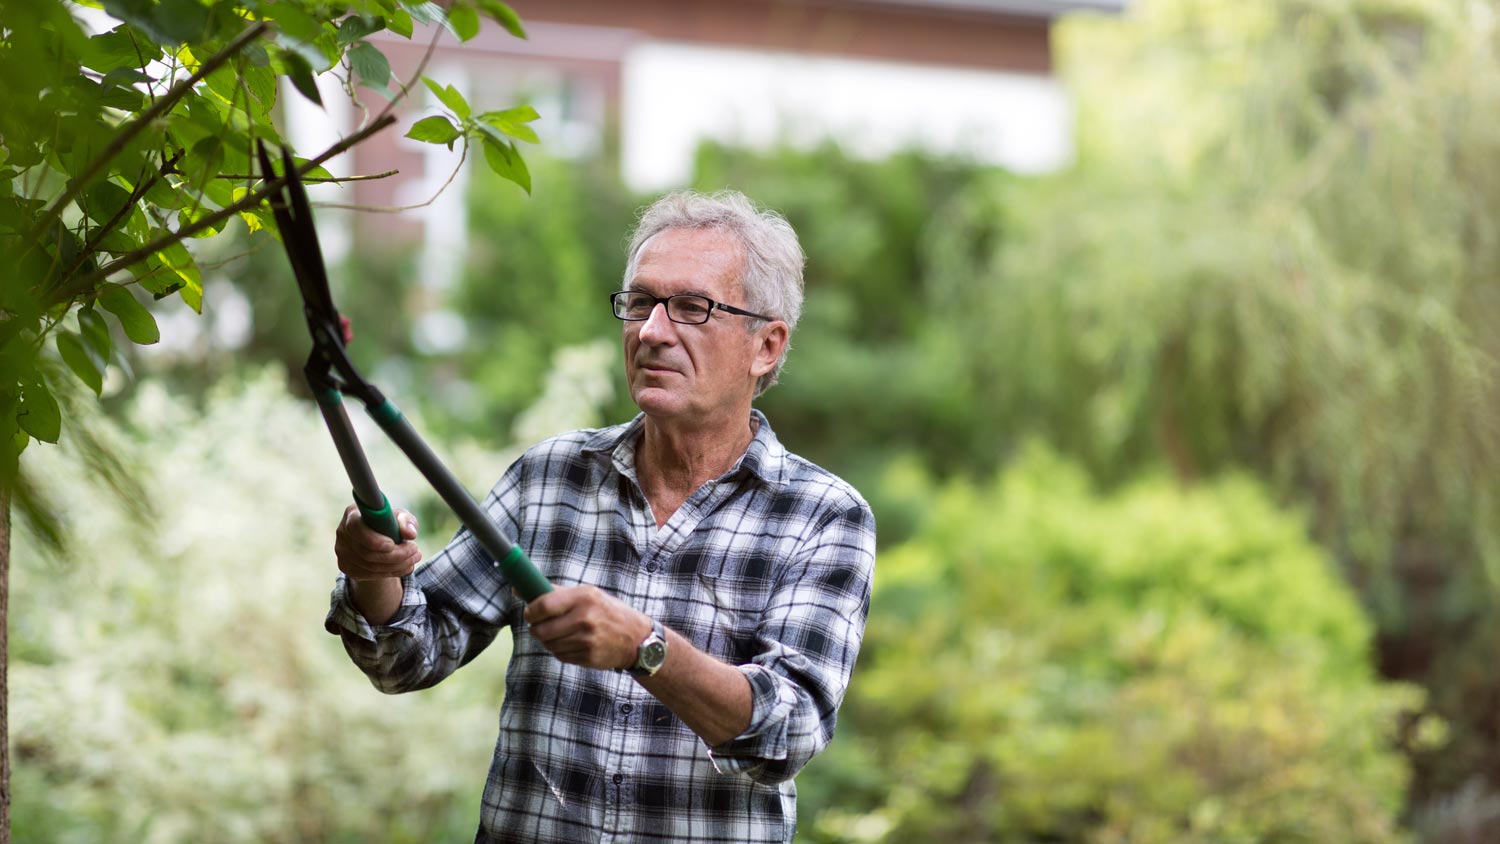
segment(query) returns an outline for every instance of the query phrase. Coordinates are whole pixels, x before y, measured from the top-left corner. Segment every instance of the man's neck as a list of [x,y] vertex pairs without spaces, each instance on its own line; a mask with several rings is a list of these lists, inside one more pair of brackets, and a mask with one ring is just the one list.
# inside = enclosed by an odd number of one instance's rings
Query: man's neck
[[646,417],[641,443],[636,452],[636,470],[644,491],[650,496],[660,492],[683,501],[704,483],[727,472],[745,452],[754,436],[748,406],[711,423],[692,425]]

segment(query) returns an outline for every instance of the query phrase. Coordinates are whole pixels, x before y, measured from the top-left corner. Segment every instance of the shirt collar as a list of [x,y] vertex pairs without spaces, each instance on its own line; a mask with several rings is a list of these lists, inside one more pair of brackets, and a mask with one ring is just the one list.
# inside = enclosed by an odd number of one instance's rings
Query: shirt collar
[[[751,419],[756,429],[753,439],[734,467],[724,474],[725,479],[744,472],[772,486],[782,486],[785,481],[788,453],[775,434],[763,413],[752,408]],[[599,430],[584,443],[582,451],[608,455],[616,471],[638,483],[635,467],[635,454],[644,425],[645,413],[639,413],[629,423]]]

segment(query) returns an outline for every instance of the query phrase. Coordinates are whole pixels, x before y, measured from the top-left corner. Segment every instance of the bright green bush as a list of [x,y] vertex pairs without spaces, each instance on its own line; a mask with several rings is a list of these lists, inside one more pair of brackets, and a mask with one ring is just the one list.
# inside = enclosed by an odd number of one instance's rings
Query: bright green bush
[[1404,840],[1398,824],[1409,768],[1395,746],[1399,717],[1422,704],[1415,688],[1376,682],[1368,665],[1371,625],[1297,517],[1278,511],[1258,485],[1242,478],[1184,490],[1165,480],[1146,480],[1113,495],[1096,494],[1075,465],[1034,449],[986,488],[959,482],[939,491],[911,541],[882,555],[866,643],[831,755],[808,772],[806,838],[818,841],[1058,842],[1195,844],[1199,842],[1394,842]]

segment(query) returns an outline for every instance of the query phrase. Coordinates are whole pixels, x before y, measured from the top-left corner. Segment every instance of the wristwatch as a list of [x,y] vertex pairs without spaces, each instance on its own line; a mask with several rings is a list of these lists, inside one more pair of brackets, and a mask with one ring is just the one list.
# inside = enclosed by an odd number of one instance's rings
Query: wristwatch
[[624,670],[637,677],[646,677],[653,676],[665,662],[667,650],[667,642],[664,628],[660,622],[652,619],[652,632],[639,644],[635,663]]

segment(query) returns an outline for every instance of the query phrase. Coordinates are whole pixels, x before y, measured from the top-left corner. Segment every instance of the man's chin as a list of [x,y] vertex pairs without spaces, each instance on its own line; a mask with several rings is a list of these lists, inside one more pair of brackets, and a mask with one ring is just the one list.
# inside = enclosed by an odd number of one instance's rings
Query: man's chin
[[685,402],[673,391],[657,387],[643,387],[635,390],[632,399],[639,409],[649,416],[660,418],[669,418],[682,412],[685,408]]

